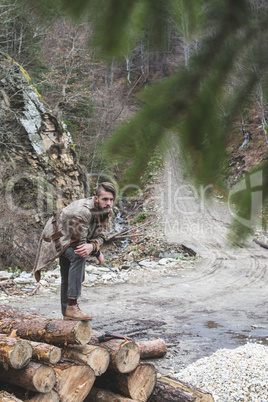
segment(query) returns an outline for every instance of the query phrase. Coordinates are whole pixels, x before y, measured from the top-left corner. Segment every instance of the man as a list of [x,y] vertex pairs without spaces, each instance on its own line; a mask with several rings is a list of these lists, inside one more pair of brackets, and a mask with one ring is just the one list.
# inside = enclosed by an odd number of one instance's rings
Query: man
[[103,182],[98,187],[96,191],[96,196],[89,198],[76,201],[59,211],[52,217],[48,221],[41,236],[33,271],[35,275],[36,280],[39,281],[41,276],[40,271],[50,266],[55,259],[59,257],[60,261],[61,275],[61,308],[64,319],[73,320],[91,320],[92,317],[82,312],[79,307],[77,301],[81,294],[82,283],[84,278],[84,270],[87,256],[92,255],[97,258],[100,265],[104,262],[104,256],[100,251],[100,247],[104,242],[107,232],[109,224],[109,218],[112,213],[112,208],[116,195],[116,190],[114,184],[107,182]]

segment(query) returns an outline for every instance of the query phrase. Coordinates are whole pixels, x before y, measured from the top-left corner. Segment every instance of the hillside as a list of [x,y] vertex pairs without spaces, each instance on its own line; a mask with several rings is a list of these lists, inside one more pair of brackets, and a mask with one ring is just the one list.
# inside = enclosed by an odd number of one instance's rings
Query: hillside
[[56,210],[85,195],[87,189],[87,185],[85,173],[77,162],[75,153],[72,148],[72,138],[63,123],[51,114],[51,110],[44,104],[36,90],[29,82],[29,78],[26,71],[15,61],[4,54],[0,54],[1,82],[1,121],[2,125],[0,129],[1,140],[0,147],[1,152],[0,175],[1,182],[0,203],[1,218],[0,225],[1,240],[0,249],[0,268],[17,267],[23,270],[31,269],[41,229],[48,217]]

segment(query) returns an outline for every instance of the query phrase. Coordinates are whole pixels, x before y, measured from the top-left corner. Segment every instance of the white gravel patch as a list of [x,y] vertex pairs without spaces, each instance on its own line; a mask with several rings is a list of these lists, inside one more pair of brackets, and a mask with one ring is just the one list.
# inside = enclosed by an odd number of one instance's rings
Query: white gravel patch
[[211,392],[216,402],[268,402],[268,346],[255,343],[248,343],[235,349],[220,349],[210,356],[200,359],[175,375],[179,380],[184,381],[207,391]]

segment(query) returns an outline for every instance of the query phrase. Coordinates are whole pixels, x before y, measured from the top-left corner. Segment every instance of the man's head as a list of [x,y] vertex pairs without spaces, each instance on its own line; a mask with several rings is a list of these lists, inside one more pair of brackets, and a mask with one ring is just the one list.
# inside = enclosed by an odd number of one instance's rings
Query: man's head
[[104,212],[108,213],[110,212],[116,197],[116,191],[115,187],[112,183],[108,182],[102,182],[97,188],[96,192],[96,196],[94,196],[94,201],[98,208]]

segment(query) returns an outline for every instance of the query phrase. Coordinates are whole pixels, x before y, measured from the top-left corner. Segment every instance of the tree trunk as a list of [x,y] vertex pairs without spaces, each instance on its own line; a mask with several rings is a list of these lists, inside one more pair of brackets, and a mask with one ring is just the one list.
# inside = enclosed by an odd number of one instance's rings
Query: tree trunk
[[110,355],[110,359],[109,368],[114,370],[120,373],[128,373],[134,370],[138,366],[140,359],[140,354],[138,346],[134,341],[128,340],[114,339],[104,342],[100,343],[97,338],[102,334],[92,330],[92,338],[90,344],[98,345],[104,348],[108,351]]
[[155,388],[151,397],[149,400],[151,402],[164,402],[162,401],[169,402],[197,402],[196,396],[181,389],[175,388],[157,381]]
[[81,321],[67,321],[52,319],[48,319],[44,317],[28,319],[12,318],[1,318],[1,311],[0,314],[0,332],[7,334],[11,334],[15,329],[17,336],[22,338],[40,342],[58,345],[65,344],[85,344],[91,339],[91,328],[87,322]]
[[13,395],[12,395],[9,393],[5,391],[0,391],[0,401],[3,402],[23,402],[22,400],[17,398]]
[[31,361],[26,367],[19,370],[13,369],[9,369],[6,371],[3,369],[0,370],[0,379],[9,383],[17,385],[31,391],[45,393],[50,392],[55,384],[56,378],[55,372],[52,367],[47,366]]
[[33,351],[32,356],[32,360],[36,360],[41,362],[54,364],[58,363],[61,358],[61,354],[62,352],[60,348],[56,346],[38,342],[28,341],[31,346]]
[[88,395],[84,401],[85,402],[132,402],[135,400],[131,399],[130,399],[118,394],[114,394],[113,392],[107,390],[103,390],[98,388],[93,387]]
[[167,352],[167,346],[163,339],[159,338],[157,338],[157,339],[145,341],[135,341],[138,346],[140,351],[140,355],[141,359],[148,359],[153,358],[160,357],[164,356]]
[[79,361],[88,365],[92,368],[96,376],[102,375],[107,369],[109,365],[110,360],[110,356],[108,351],[104,348],[98,346],[90,345],[81,346],[79,345],[73,345],[67,347],[63,349],[63,355],[64,357]]
[[68,360],[55,364],[53,367],[56,373],[56,383],[55,390],[59,395],[61,402],[82,402],[88,394],[92,387],[95,380],[95,376],[93,370],[88,366],[72,361],[66,361]]
[[39,393],[35,395],[29,399],[29,402],[59,402],[60,400],[58,393],[57,393],[53,390],[48,393],[44,394]]
[[16,369],[20,369],[24,367],[28,364],[31,359],[32,355],[32,348],[30,344],[26,341],[15,338],[11,338],[0,334],[0,363],[5,369],[12,368]]
[[213,402],[214,400],[213,396],[208,392],[178,380],[160,374],[153,393],[151,399],[150,397],[150,402],[160,402],[164,401],[171,402],[175,401],[178,402]]
[[154,365],[147,363],[143,363],[138,365],[136,369],[130,373],[126,374],[118,373],[111,371],[107,371],[103,376],[99,377],[96,381],[96,386],[101,388],[108,389],[114,392],[117,392],[129,398],[145,401],[149,398],[155,387],[157,374]]

